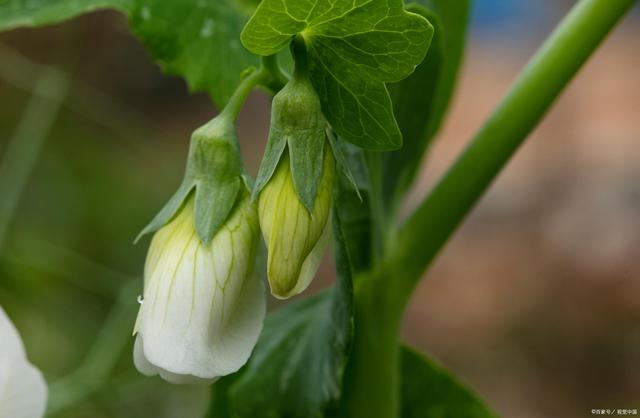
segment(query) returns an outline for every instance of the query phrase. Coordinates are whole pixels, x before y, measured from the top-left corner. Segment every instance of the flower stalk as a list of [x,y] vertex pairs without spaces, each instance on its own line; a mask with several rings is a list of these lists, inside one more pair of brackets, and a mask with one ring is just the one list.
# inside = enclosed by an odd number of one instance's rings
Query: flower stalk
[[[371,274],[359,282],[356,291],[356,327],[354,349],[348,371],[349,409],[353,418],[392,418],[400,415],[398,376],[399,351],[391,348],[370,350],[368,343],[394,337],[396,345],[403,312],[417,283],[432,260],[504,166],[538,123],[569,82],[611,30],[634,4],[634,0],[581,0],[560,24],[521,73],[513,86],[465,151],[403,225],[387,247],[388,253]],[[373,327],[367,325],[373,322],[379,326]],[[376,363],[376,368],[366,367]]]

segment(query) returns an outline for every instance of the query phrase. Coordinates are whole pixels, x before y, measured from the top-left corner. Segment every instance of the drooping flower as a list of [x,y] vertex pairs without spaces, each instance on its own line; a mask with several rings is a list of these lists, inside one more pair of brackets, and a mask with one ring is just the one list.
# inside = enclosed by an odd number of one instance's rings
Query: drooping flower
[[0,309],[0,418],[39,418],[44,416],[48,393],[46,384],[40,371],[28,361],[22,341],[16,329],[1,306]]
[[139,371],[147,375],[158,374],[167,381],[174,383],[206,382],[237,371],[248,359],[261,331],[265,312],[264,288],[254,269],[254,260],[259,236],[257,210],[245,191],[229,217],[210,242],[203,244],[194,227],[194,198],[189,198],[177,216],[155,234],[150,246],[145,267],[144,293],[135,328],[134,362]]

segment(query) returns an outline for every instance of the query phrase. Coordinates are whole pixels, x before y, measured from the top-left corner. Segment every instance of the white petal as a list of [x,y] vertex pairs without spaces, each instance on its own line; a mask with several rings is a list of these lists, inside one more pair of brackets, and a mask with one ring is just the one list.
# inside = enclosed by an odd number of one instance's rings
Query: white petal
[[44,415],[47,397],[47,388],[40,371],[30,364],[27,360],[22,342],[17,331],[7,316],[4,310],[0,306],[0,418],[38,418]]
[[142,338],[138,335],[136,338],[134,345],[134,363],[137,369],[143,374],[149,376],[159,375],[164,379],[171,383],[177,384],[202,383],[212,383],[217,379],[204,379],[189,375],[179,375],[168,372],[151,364],[145,357]]
[[7,368],[0,366],[0,373],[6,373],[6,379],[4,388],[0,382],[0,417],[15,418],[39,418],[43,416],[45,411],[47,396],[47,388],[44,380],[39,370],[24,360],[18,359],[12,359]]
[[25,356],[25,352],[24,347],[18,332],[2,307],[0,307],[0,359],[3,359],[15,357]]
[[159,374],[168,381],[178,382],[208,381],[236,371],[247,361],[260,332],[265,312],[265,301],[262,283],[252,274],[254,253],[258,238],[257,213],[247,198],[208,245],[202,245],[193,228],[191,207],[186,207],[176,220],[157,233],[148,255],[155,258],[155,263],[147,263],[145,275],[145,294],[136,325],[138,335],[134,352],[134,360],[139,370],[146,374]]

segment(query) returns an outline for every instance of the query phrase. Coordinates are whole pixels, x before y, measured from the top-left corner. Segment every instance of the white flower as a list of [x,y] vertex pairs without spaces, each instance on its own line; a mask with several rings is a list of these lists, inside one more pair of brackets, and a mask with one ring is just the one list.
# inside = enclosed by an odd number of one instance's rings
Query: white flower
[[260,333],[265,313],[265,297],[262,283],[253,268],[259,233],[257,211],[248,196],[242,196],[230,217],[208,244],[203,244],[195,230],[193,216],[193,198],[189,198],[184,207],[175,218],[155,234],[150,246],[145,267],[144,293],[134,332],[137,336],[134,349],[134,362],[139,371],[147,375],[158,374],[167,381],[174,383],[212,382],[217,378],[237,371],[248,359]]
[[332,200],[332,190],[335,172],[333,153],[326,147],[322,173],[312,213],[306,209],[295,190],[289,156],[285,153],[278,165],[274,174],[262,190],[259,197],[259,213],[261,230],[268,249],[267,272],[272,294],[279,299],[289,298],[305,290],[314,278],[328,244],[330,236],[330,222],[328,222]]
[[25,350],[20,337],[4,310],[0,306],[0,418],[38,418],[44,416],[47,398],[47,386],[40,371],[27,361]]

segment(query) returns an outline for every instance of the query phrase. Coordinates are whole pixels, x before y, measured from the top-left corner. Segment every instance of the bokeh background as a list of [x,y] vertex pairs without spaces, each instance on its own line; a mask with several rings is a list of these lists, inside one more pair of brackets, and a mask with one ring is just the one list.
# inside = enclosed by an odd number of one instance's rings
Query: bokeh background
[[[164,76],[128,30],[124,17],[105,10],[48,28],[17,30],[0,35],[0,237],[0,301],[22,333],[31,361],[41,368],[51,386],[53,417],[159,417],[186,418],[200,415],[208,393],[203,388],[176,386],[138,375],[131,362],[131,333],[141,286],[141,272],[148,240],[134,246],[131,240],[180,183],[190,133],[217,112],[205,95],[189,93],[182,79]],[[418,288],[407,314],[404,332],[407,341],[434,356],[474,388],[501,416],[522,418],[585,417],[595,408],[640,408],[640,70],[640,13],[636,9],[597,52],[439,257]],[[430,188],[490,112],[531,54],[573,2],[550,0],[477,0],[474,7],[468,48],[452,110],[406,205],[408,211]],[[258,92],[251,96],[239,123],[242,150],[251,173],[256,173],[268,128],[268,99]],[[326,261],[312,292],[332,281],[331,260]]]

